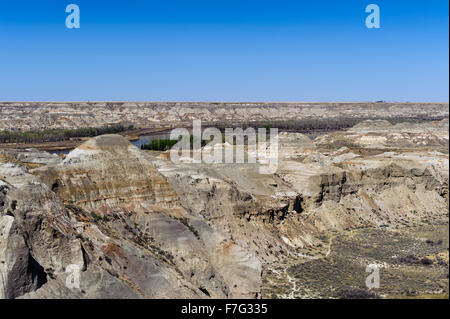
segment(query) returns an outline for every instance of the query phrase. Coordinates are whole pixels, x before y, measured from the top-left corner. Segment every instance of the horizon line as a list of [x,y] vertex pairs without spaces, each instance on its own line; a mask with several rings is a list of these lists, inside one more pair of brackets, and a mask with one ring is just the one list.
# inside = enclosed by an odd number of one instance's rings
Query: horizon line
[[71,100],[62,101],[64,100],[54,101],[46,101],[42,100],[34,101],[30,100],[26,101],[25,100],[21,101],[13,101],[0,101],[0,103],[217,103],[221,104],[232,103],[273,103],[283,103],[287,104],[304,103],[368,103],[400,103],[404,104],[423,103],[438,103],[440,104],[445,103],[449,103],[449,101],[393,101],[377,100],[355,101],[220,101],[206,100],[200,101],[172,100],[162,100],[158,101],[146,100],[82,100],[75,101],[77,100],[69,101]]

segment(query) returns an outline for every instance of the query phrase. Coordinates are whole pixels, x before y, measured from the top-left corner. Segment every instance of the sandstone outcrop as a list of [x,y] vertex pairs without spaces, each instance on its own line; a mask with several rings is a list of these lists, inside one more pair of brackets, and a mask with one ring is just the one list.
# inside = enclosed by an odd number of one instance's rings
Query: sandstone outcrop
[[[14,217],[5,215],[5,225],[11,224],[10,218],[17,220],[21,210],[39,209],[39,204],[48,206],[50,211],[40,216],[41,220],[25,219],[18,222],[23,226],[18,231],[19,236],[30,237],[29,250],[24,246],[24,252],[36,257],[37,262],[43,269],[47,283],[30,287],[26,292],[40,289],[25,297],[53,296],[73,298],[83,296],[64,287],[65,269],[69,264],[78,264],[83,271],[81,278],[84,297],[115,297],[122,296],[150,298],[257,297],[260,292],[262,264],[252,254],[219,233],[200,218],[189,215],[179,203],[178,196],[166,180],[142,154],[139,150],[119,135],[104,135],[88,141],[69,154],[63,162],[33,170],[31,175],[24,168],[8,163],[0,166],[0,174],[6,183],[16,178],[21,184],[8,186],[4,207],[11,206],[9,197],[16,198]],[[57,252],[48,248],[44,253],[40,246],[46,244],[49,239],[30,236],[29,229],[53,222],[48,229],[39,229],[35,235],[54,234],[51,246],[62,250]],[[28,180],[43,191],[31,194],[31,189],[23,183]],[[9,246],[5,253],[19,251]],[[16,192],[22,192],[21,196],[12,196]],[[9,275],[14,275],[13,271],[5,271]]]

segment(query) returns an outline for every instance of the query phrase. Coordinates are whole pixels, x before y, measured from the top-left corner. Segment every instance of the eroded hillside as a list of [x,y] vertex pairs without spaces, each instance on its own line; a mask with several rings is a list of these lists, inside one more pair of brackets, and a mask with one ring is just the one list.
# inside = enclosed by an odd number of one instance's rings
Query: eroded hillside
[[[396,232],[407,236],[409,227],[448,227],[448,189],[449,169],[448,146],[448,120],[418,124],[403,123],[395,125],[381,121],[366,121],[346,131],[322,135],[312,140],[300,133],[279,133],[279,164],[276,173],[265,176],[259,173],[259,164],[173,164],[166,153],[139,150],[119,135],[103,135],[83,143],[64,158],[37,151],[0,150],[0,265],[2,272],[0,296],[10,298],[88,297],[151,298],[338,297],[311,286],[307,273],[339,275],[342,260],[349,260],[359,288],[367,262],[387,262],[384,255],[367,255],[368,251],[356,247],[350,259],[347,239],[339,240],[339,251],[333,249],[332,240],[349,233],[383,229],[389,237]],[[432,293],[448,293],[448,240],[436,254],[434,268],[426,268],[436,276],[444,272],[441,290]],[[79,290],[66,288],[66,266],[76,263],[82,270]],[[306,267],[305,260],[327,265],[334,271],[320,272]],[[385,293],[402,295],[403,290],[390,289]],[[388,254],[404,248],[393,245]],[[391,280],[401,280],[401,270]],[[372,243],[379,241],[375,236]]]

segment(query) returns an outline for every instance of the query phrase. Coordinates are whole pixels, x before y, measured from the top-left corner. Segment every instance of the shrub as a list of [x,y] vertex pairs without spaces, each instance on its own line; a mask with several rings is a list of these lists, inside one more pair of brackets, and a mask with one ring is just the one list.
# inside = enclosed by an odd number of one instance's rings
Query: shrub
[[425,257],[426,258],[423,258],[419,261],[424,265],[432,265],[433,263],[434,262],[430,259]]
[[369,291],[364,289],[350,287],[346,287],[341,290],[339,294],[341,299],[380,299],[380,297],[374,292]]
[[399,258],[399,262],[401,263],[413,265],[413,264],[417,264],[421,261],[417,257],[411,254],[407,256]]

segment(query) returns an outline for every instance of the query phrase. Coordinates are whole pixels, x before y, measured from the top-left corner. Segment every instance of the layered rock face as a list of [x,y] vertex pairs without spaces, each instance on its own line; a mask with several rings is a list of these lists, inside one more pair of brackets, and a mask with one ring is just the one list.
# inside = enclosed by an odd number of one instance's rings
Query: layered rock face
[[82,208],[103,216],[113,214],[116,208],[119,212],[143,212],[156,210],[160,207],[170,208],[179,206],[177,196],[166,181],[147,160],[143,157],[138,149],[122,137],[114,135],[104,135],[88,141],[77,148],[68,155],[61,164],[36,170],[32,173],[38,176],[61,198],[67,203],[75,203]]
[[[324,233],[364,227],[389,227],[395,229],[406,223],[424,222],[443,223],[448,217],[448,181],[449,177],[448,144],[448,120],[417,127],[411,125],[390,127],[385,122],[365,122],[345,132],[322,135],[313,140],[299,133],[282,133],[279,137],[279,159],[277,173],[268,175],[259,174],[259,164],[173,164],[166,153],[140,151],[119,135],[104,135],[89,140],[74,150],[62,161],[39,154],[24,156],[23,151],[0,153],[0,287],[1,298],[109,298],[257,298],[261,296],[262,273],[266,265],[283,257],[301,255],[304,248],[316,244]],[[394,138],[395,134],[428,134],[428,144],[405,142],[405,138]],[[80,288],[69,288],[66,281],[74,264],[80,269]],[[40,158],[40,168],[26,167],[22,162],[34,162],[33,158]]]
[[[139,150],[119,135],[104,135],[88,141],[75,150],[62,162],[57,165],[50,165],[34,170],[32,176],[24,168],[8,163],[1,166],[0,170],[5,190],[4,210],[11,209],[13,215],[1,214],[6,246],[3,256],[8,277],[22,272],[14,268],[16,259],[25,255],[35,256],[47,283],[36,283],[32,273],[24,279],[27,287],[20,293],[10,294],[6,297],[17,297],[40,288],[24,297],[131,297],[154,298],[194,298],[213,297],[220,298],[257,297],[260,292],[262,265],[252,254],[219,233],[200,218],[188,214],[180,204],[178,196],[166,180],[142,154]],[[64,250],[59,252],[48,250],[44,253],[40,250],[46,239],[31,237],[28,246],[20,245],[21,250],[8,246],[14,235],[30,238],[30,229],[38,228],[36,234],[44,235],[48,233],[55,239],[49,246]],[[64,286],[67,266],[77,264],[81,270],[81,289],[73,291]],[[29,219],[29,210],[48,207],[48,214],[41,214],[41,220]],[[14,221],[19,218],[19,208],[27,213],[27,218],[18,222],[20,226],[13,234]],[[43,190],[41,194],[28,188],[27,180]],[[50,221],[56,223],[52,229],[38,229]],[[12,180],[21,180],[19,185],[6,184]],[[21,192],[22,196],[14,196],[15,192]],[[14,209],[10,207],[15,199]],[[57,215],[61,220],[54,221]],[[21,255],[11,257],[12,253]],[[23,268],[27,263],[20,263]]]
[[14,298],[35,290],[47,282],[55,269],[57,261],[55,257],[59,258],[59,262],[66,264],[76,264],[81,268],[85,268],[85,260],[81,243],[73,234],[72,223],[68,214],[60,200],[43,184],[34,176],[28,173],[25,168],[9,163],[0,164],[0,229],[1,233],[0,252],[0,264],[2,268],[2,295],[6,298]]
[[26,130],[56,128],[98,127],[114,123],[126,122],[145,127],[172,126],[182,126],[191,125],[193,119],[201,119],[205,122],[214,123],[242,123],[265,120],[286,120],[310,118],[337,118],[341,117],[352,118],[433,118],[448,117],[448,103],[313,103],[309,102],[297,103],[247,103],[169,102],[52,102],[0,102],[0,130]]
[[[426,219],[441,221],[448,215],[448,155],[436,152],[419,151],[399,152],[372,150],[366,155],[354,153],[348,148],[320,152],[300,146],[294,147],[289,142],[281,147],[279,166],[275,175],[260,175],[257,168],[248,164],[238,165],[223,165],[213,168],[200,165],[174,165],[159,161],[155,164],[179,193],[182,204],[190,212],[203,216],[218,229],[254,253],[264,262],[270,262],[300,248],[317,243],[316,239],[324,232],[337,231],[359,227],[367,227],[402,224],[405,220],[419,222]],[[288,140],[296,140],[292,134],[287,134]]]

